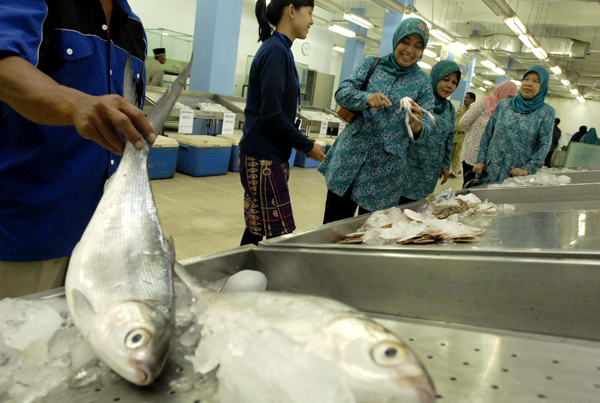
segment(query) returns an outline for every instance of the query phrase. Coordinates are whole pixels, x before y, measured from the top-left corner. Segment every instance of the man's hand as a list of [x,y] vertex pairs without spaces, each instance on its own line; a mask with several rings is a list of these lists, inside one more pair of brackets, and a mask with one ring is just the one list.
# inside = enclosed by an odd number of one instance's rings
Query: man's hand
[[142,111],[133,106],[123,98],[117,95],[107,95],[98,97],[90,96],[85,97],[77,104],[72,117],[74,125],[81,136],[86,139],[92,140],[113,153],[122,154],[125,146],[125,141],[119,136],[118,132],[122,133],[136,148],[141,149],[143,145],[141,133],[147,141],[153,143],[157,137]]
[[478,163],[474,166],[473,171],[474,173],[478,175],[482,175],[482,174],[485,169],[486,165],[483,163]]

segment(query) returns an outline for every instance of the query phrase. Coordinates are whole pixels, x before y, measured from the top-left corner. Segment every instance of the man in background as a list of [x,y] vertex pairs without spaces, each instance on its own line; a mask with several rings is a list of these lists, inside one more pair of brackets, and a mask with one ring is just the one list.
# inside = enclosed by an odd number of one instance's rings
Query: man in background
[[163,87],[164,69],[163,65],[166,63],[166,48],[158,48],[153,50],[155,59],[148,67],[147,75],[148,85],[153,86]]
[[460,159],[462,148],[465,138],[465,131],[459,125],[460,120],[469,109],[470,105],[474,103],[476,99],[476,95],[469,91],[464,98],[464,105],[457,111],[455,121],[455,129],[454,146],[452,154],[452,163],[449,177],[453,179],[461,173],[461,163]]
[[551,147],[547,156],[545,160],[545,166],[550,167],[551,167],[551,162],[553,154],[556,149],[557,148],[560,141],[561,140],[562,132],[558,127],[560,123],[560,119],[559,118],[555,118]]
[[572,137],[570,141],[571,142],[579,142],[580,140],[587,132],[588,131],[587,126],[582,126],[579,128],[579,132],[575,133]]

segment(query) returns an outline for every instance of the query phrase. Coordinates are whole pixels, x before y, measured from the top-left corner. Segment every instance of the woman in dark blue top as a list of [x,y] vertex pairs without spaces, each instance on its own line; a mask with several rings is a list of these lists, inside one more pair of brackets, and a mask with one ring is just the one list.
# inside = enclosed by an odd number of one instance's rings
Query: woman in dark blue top
[[243,129],[244,134],[240,142],[240,177],[245,191],[244,202],[246,229],[240,245],[257,244],[265,237],[270,238],[293,232],[295,227],[288,187],[289,171],[288,161],[293,147],[320,162],[325,157],[323,148],[301,133],[295,126],[299,106],[300,90],[299,77],[295,65],[291,47],[295,39],[305,39],[313,22],[312,15],[315,0],[272,0],[267,7],[266,0],[258,0],[255,8],[259,26],[259,40],[263,43],[254,58],[249,75],[248,94],[245,112],[246,120]]

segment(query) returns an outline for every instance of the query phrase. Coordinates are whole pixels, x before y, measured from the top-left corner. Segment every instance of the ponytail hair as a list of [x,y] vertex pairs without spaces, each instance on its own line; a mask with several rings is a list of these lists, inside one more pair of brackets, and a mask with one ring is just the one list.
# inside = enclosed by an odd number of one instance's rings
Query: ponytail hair
[[279,23],[283,16],[284,11],[291,3],[297,11],[302,7],[314,7],[314,0],[271,0],[267,6],[267,0],[258,0],[255,9],[255,14],[259,24],[259,42],[263,42],[270,38],[273,33],[274,29]]

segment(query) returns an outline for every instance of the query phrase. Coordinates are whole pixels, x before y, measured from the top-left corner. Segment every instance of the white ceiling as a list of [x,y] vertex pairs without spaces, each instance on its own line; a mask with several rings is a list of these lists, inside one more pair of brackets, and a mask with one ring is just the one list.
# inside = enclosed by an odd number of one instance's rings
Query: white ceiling
[[[558,56],[553,58],[567,71],[575,71],[582,75],[600,78],[600,39],[598,38],[600,18],[600,0],[505,0],[516,13],[535,37],[568,37],[591,43],[591,52],[583,59],[576,59]],[[414,7],[421,15],[447,31],[466,44],[469,36],[473,34],[485,35],[498,34],[514,35],[504,23],[504,15],[497,16],[483,0],[415,0]],[[372,1],[340,0],[328,0],[346,9],[355,8],[364,8],[366,17],[379,27],[383,26],[386,10]],[[535,58],[525,58],[513,61],[511,70],[507,70],[510,75],[539,63]],[[572,97],[567,88],[561,85],[560,80],[554,77],[551,83],[551,92],[555,95]],[[497,55],[496,60],[504,69],[508,63],[509,55]],[[369,30],[368,38],[381,39],[381,29]],[[378,54],[378,46],[367,45],[366,54]],[[491,72],[487,69],[478,67],[476,72],[486,74]],[[344,38],[340,37],[335,40],[337,44],[343,45]],[[335,15],[333,19],[339,19],[341,15]],[[436,62],[431,59],[430,64]]]

